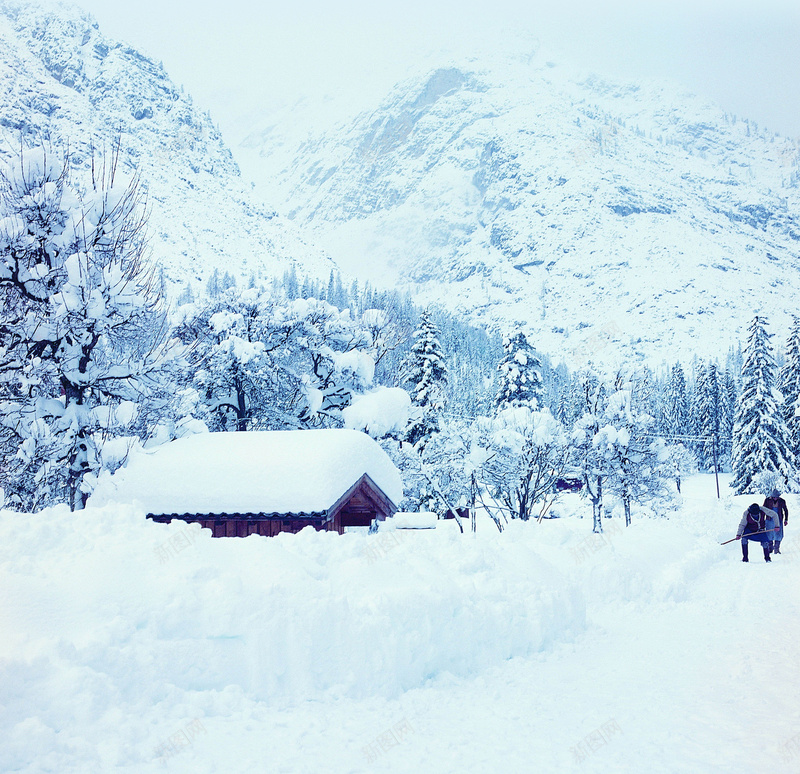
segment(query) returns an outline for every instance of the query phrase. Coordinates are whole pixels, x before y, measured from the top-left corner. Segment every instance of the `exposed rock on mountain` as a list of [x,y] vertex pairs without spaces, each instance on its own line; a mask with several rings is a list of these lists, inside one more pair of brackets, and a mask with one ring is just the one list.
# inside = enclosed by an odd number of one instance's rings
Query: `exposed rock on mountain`
[[[486,68],[447,66],[400,85],[372,114],[364,114],[347,127],[304,142],[287,161],[271,192],[274,199],[347,269],[377,278],[392,273],[422,301],[439,301],[506,332],[521,326],[542,349],[578,365],[588,359],[615,360],[623,354],[655,360],[724,353],[756,311],[768,315],[776,331],[784,329],[800,284],[800,146],[668,85],[617,85],[593,78],[577,80],[536,56],[527,62]],[[256,133],[245,144],[243,152],[273,153]]]
[[239,170],[209,115],[195,108],[190,97],[172,83],[161,65],[126,45],[105,38],[92,18],[70,5],[8,1],[0,3],[0,159],[19,149],[20,142],[37,143],[43,140],[68,149],[75,164],[89,165],[94,147],[96,157],[109,152],[117,140],[121,141],[123,167],[127,173],[137,169],[148,197],[150,246],[154,260],[164,267],[166,281],[176,288],[191,280],[197,287],[215,267],[246,280],[252,274],[264,276],[282,273],[294,263],[304,273],[327,277],[332,265],[322,252],[304,243],[295,226],[257,202],[241,178]]

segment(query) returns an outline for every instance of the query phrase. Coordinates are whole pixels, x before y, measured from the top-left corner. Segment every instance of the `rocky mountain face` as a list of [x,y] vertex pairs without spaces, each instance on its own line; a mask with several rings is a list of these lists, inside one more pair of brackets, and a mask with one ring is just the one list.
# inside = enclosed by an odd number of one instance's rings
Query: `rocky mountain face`
[[575,76],[541,56],[483,64],[448,63],[399,85],[380,105],[345,125],[298,140],[295,116],[252,136],[235,152],[242,163],[260,162],[269,208],[254,195],[209,116],[169,80],[161,65],[126,45],[105,38],[91,17],[67,5],[0,0],[0,160],[25,143],[49,142],[69,149],[74,163],[86,165],[120,140],[124,170],[139,173],[148,198],[151,251],[172,289],[191,281],[197,290],[215,267],[245,279],[280,274],[294,264],[301,274],[328,277],[334,257],[343,270],[372,281],[411,289],[420,304],[438,303],[503,332],[525,330],[540,349],[577,366],[590,359],[614,362],[625,357],[658,362],[721,354],[743,337],[744,326],[755,313],[766,314],[779,338],[786,330],[800,279],[800,145],[667,85],[624,85]]
[[126,45],[105,38],[92,18],[70,5],[6,0],[0,3],[0,160],[18,151],[20,143],[37,144],[44,141],[68,151],[76,164],[85,166],[110,151],[119,140],[122,166],[127,173],[138,172],[148,200],[150,249],[154,260],[163,267],[167,286],[177,291],[190,281],[197,290],[215,267],[246,282],[251,275],[264,278],[285,272],[293,263],[301,272],[327,278],[333,265],[321,250],[311,247],[299,236],[298,228],[259,202],[242,179],[239,169],[208,114],[197,109],[190,98],[172,83],[161,65]]
[[421,303],[440,303],[505,332],[524,329],[540,349],[573,364],[631,358],[656,362],[722,355],[743,337],[745,326],[755,313],[766,314],[782,340],[800,283],[800,142],[781,137],[666,84],[619,85],[592,78],[577,79],[535,54],[529,61],[482,67],[448,65],[400,85],[374,111],[337,130],[304,141],[276,168],[274,131],[250,136],[241,153],[260,154],[271,163],[272,199],[345,267],[365,277],[394,281],[413,290]]

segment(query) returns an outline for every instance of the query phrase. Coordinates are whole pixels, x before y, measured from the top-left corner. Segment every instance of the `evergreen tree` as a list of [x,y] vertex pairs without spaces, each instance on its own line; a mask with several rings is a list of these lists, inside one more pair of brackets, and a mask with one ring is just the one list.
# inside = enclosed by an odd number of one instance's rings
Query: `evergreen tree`
[[490,413],[495,401],[495,378],[497,363],[502,353],[502,344],[500,338],[481,329],[470,326],[449,313],[438,312],[434,321],[439,331],[439,339],[446,359],[447,381],[445,399],[449,414],[456,416],[473,417]]
[[374,301],[375,293],[368,280],[365,284],[360,296],[358,308],[358,313],[363,313],[364,310],[374,306]]
[[438,335],[438,331],[430,312],[426,310],[421,316],[419,324],[414,334],[414,344],[408,357],[403,366],[401,377],[403,382],[409,385],[416,416],[411,421],[406,435],[409,442],[415,445],[421,441],[422,447],[428,437],[439,430],[439,419],[444,407],[447,371]]
[[749,338],[745,349],[741,380],[741,393],[737,403],[733,433],[732,486],[737,494],[752,492],[760,486],[759,480],[770,476],[778,487],[786,490],[793,481],[793,464],[794,460],[782,411],[782,398],[776,389],[775,365],[764,317],[755,316],[749,327]]
[[340,309],[348,308],[349,302],[347,291],[344,287],[341,280],[341,276],[337,272],[335,283],[334,295],[335,299],[332,303]]
[[554,415],[557,420],[566,426],[571,424],[570,397],[570,384],[562,384],[562,388],[558,397],[558,401]]
[[187,282],[182,292],[178,298],[176,303],[179,306],[192,303],[194,302],[194,295],[191,284]]
[[226,271],[222,278],[220,282],[220,291],[224,292],[232,289],[236,288],[236,280],[230,272]]
[[335,274],[333,270],[331,270],[326,292],[325,299],[330,305],[338,306],[338,300],[336,294],[336,289]]
[[730,370],[726,369],[722,377],[720,388],[720,441],[719,448],[721,469],[730,471],[731,443],[733,432],[737,394],[737,387],[736,382]]
[[680,364],[676,363],[671,370],[663,406],[662,421],[662,432],[668,436],[683,436],[689,434],[690,408],[684,372]]
[[500,411],[506,408],[524,406],[534,410],[540,409],[543,389],[540,360],[529,343],[524,333],[520,332],[504,340],[504,356],[498,366],[500,377],[499,391],[496,398],[496,410]]
[[[702,418],[704,395],[704,387],[706,379],[706,366],[702,360],[696,360],[694,367],[694,381],[690,401],[690,412],[689,435],[701,437],[703,432],[703,425]],[[690,448],[695,455],[701,468],[704,467],[704,445],[702,441],[695,440],[690,443]]]
[[300,293],[299,284],[296,271],[296,267],[293,263],[289,270],[284,275],[284,290],[288,299],[293,300],[299,297]]
[[206,290],[207,297],[214,299],[218,297],[222,291],[220,278],[218,269],[214,268],[207,283]]
[[661,399],[661,392],[658,388],[658,382],[652,370],[647,366],[641,366],[635,377],[636,387],[636,403],[639,411],[648,415],[652,424],[651,429],[655,430],[655,417],[659,415]]
[[571,379],[568,368],[563,363],[559,364],[550,370],[549,378],[543,379],[546,389],[545,403],[556,419],[566,426],[571,424],[568,418],[569,406],[568,398]]
[[696,390],[698,433],[703,439],[699,447],[701,469],[708,470],[713,470],[714,461],[719,453],[720,419],[720,390],[716,363],[711,363],[706,367],[702,369]]
[[800,318],[795,315],[786,347],[786,360],[780,374],[780,385],[784,400],[782,410],[789,437],[789,444],[796,459],[800,457],[800,393]]

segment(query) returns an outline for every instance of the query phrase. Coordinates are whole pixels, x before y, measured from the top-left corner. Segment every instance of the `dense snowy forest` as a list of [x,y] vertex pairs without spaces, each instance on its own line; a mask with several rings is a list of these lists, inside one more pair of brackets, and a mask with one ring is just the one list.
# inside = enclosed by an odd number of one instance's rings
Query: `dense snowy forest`
[[[602,515],[618,508],[629,524],[632,503],[662,514],[684,475],[697,471],[731,471],[738,494],[752,488],[792,490],[800,441],[800,325],[796,319],[784,348],[772,344],[764,317],[754,318],[747,342],[732,342],[718,360],[665,363],[661,370],[621,363],[614,369],[598,365],[574,372],[536,348],[536,331],[489,332],[469,326],[441,308],[418,308],[409,295],[344,280],[333,271],[325,284],[292,269],[281,278],[250,277],[243,288],[231,274],[215,271],[204,288],[187,286],[171,306],[163,282],[146,260],[147,216],[137,181],[119,172],[117,151],[95,159],[89,175],[72,168],[67,156],[52,147],[24,148],[0,175],[0,285],[0,452],[3,460],[1,485],[6,507],[30,512],[62,501],[81,509],[98,478],[118,468],[135,447],[156,445],[192,432],[353,426],[346,409],[369,394],[381,419],[359,425],[378,438],[405,474],[407,508],[427,507],[442,514],[481,504],[501,530],[509,518],[543,517],[558,487],[578,483],[592,504],[595,531],[602,531]],[[389,405],[381,396],[396,395],[397,387],[408,392],[408,403]]]

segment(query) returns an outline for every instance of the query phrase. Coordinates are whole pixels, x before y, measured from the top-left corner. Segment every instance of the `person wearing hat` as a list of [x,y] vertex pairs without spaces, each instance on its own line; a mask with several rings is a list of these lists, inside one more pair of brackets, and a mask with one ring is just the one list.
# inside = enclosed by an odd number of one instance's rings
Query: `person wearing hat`
[[779,489],[774,489],[764,502],[764,507],[773,510],[778,514],[773,531],[771,535],[772,545],[772,553],[780,554],[780,544],[783,538],[783,527],[788,524],[788,509],[785,501],[780,495]]
[[737,530],[736,539],[741,539],[743,562],[748,562],[748,541],[755,541],[761,543],[763,548],[765,561],[770,562],[771,541],[767,527],[767,519],[771,518],[777,521],[778,515],[775,511],[753,503],[745,510]]

